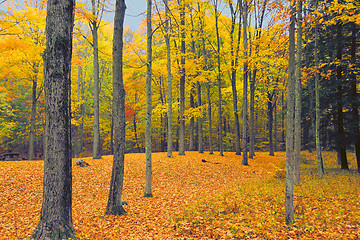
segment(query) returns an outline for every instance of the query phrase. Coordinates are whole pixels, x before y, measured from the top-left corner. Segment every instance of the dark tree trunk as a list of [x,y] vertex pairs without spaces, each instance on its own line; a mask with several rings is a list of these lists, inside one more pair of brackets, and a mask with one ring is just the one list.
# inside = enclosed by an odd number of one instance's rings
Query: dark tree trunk
[[[343,84],[342,75],[342,67],[341,65],[337,67],[337,80],[338,84],[336,97],[337,99],[337,128],[338,132],[337,137],[337,147],[338,155],[340,158],[341,165],[341,169],[349,169],[347,160],[346,151],[345,140],[346,140],[344,128],[343,111],[343,91],[342,82]],[[337,47],[337,58],[341,63],[342,57],[342,42],[341,44],[342,36],[342,28],[341,24],[338,24],[337,29],[338,30],[337,35],[338,46]]]
[[115,139],[114,144],[114,152],[112,172],[110,185],[109,196],[105,214],[110,215],[121,215],[125,213],[122,203],[123,180],[124,174],[125,137],[125,91],[123,81],[123,25],[126,7],[125,0],[116,0],[114,23],[113,52],[113,108],[114,130],[114,135]]
[[247,100],[248,75],[248,52],[247,45],[248,47],[247,34],[247,28],[248,20],[247,22],[248,12],[248,5],[247,1],[244,2],[243,23],[243,33],[244,51],[244,55],[245,61],[244,59],[243,76],[243,106],[242,110],[243,120],[243,130],[242,134],[243,148],[243,155],[242,164],[244,165],[248,165],[248,161],[247,136],[248,138],[247,123],[248,116],[247,107],[248,107]]
[[[199,117],[198,120],[198,149],[199,153],[203,153],[203,117]],[[201,85],[198,81],[197,83],[197,87],[198,103],[198,107],[200,107],[202,106],[201,91]]]
[[250,139],[249,158],[251,158],[252,159],[255,155],[255,121],[254,117],[255,113],[255,82],[257,70],[255,69],[251,78],[250,79],[250,132],[249,130]]
[[32,93],[32,102],[31,115],[30,126],[29,145],[28,160],[33,160],[35,151],[35,131],[36,119],[36,115],[37,93],[37,79],[35,79],[31,82],[33,82]]
[[[190,118],[189,135],[189,150],[191,151],[195,151],[195,141],[194,136],[195,122],[194,117],[192,117]],[[191,108],[195,108],[194,96],[194,92],[192,88],[190,95],[190,106]]]
[[71,74],[72,38],[74,18],[74,10],[75,2],[68,0],[60,1],[48,0],[47,5],[46,32],[46,49],[44,53],[44,75],[45,97],[45,147],[43,193],[42,209],[39,223],[30,238],[33,239],[67,239],[75,237],[75,232],[72,221],[72,173],[71,150],[71,121],[70,110],[71,104],[70,100],[71,92],[71,82],[70,78]]
[[274,156],[273,139],[273,94],[268,93],[268,129],[269,147],[269,154],[270,156]]

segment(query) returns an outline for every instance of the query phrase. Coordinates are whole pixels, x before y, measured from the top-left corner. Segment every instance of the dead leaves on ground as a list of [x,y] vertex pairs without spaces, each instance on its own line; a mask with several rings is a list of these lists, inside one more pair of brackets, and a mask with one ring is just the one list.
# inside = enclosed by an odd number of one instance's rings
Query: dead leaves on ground
[[[241,165],[241,156],[237,156],[233,153],[225,153],[225,157],[186,151],[186,156],[178,156],[174,154],[175,158],[167,158],[165,153],[153,153],[153,198],[143,198],[143,193],[145,170],[145,154],[127,154],[125,160],[125,174],[123,198],[129,204],[125,207],[128,214],[119,217],[104,215],[108,194],[112,162],[112,156],[106,156],[99,160],[85,159],[91,166],[84,168],[73,165],[73,220],[78,239],[195,239],[218,238],[222,239],[241,238],[317,237],[324,238],[328,236],[333,237],[337,234],[348,234],[349,238],[356,236],[359,226],[359,215],[355,210],[359,208],[358,191],[354,190],[354,185],[359,186],[359,178],[353,176],[343,179],[330,177],[319,182],[315,177],[304,178],[304,184],[294,190],[299,193],[295,199],[297,222],[290,231],[283,223],[284,214],[283,205],[283,181],[272,177],[283,157],[271,157],[266,153],[258,153],[248,168]],[[0,175],[0,215],[0,235],[2,239],[21,239],[28,238],[38,222],[41,206],[43,161],[31,162],[0,162],[0,171],[4,174]],[[321,191],[328,193],[322,195],[318,188],[320,183],[329,188]],[[348,186],[343,192],[335,190],[342,187],[342,183]],[[215,164],[200,161],[203,160],[220,163]],[[346,196],[351,196],[351,200]]]

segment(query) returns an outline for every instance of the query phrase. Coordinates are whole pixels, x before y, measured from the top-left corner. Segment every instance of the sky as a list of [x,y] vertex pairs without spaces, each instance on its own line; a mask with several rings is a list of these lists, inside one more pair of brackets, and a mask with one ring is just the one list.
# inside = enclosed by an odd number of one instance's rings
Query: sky
[[146,0],[125,0],[125,3],[127,7],[126,10],[125,15],[124,26],[128,25],[134,32],[136,30],[138,26],[141,22],[146,16],[144,13],[146,12],[147,4],[146,5]]

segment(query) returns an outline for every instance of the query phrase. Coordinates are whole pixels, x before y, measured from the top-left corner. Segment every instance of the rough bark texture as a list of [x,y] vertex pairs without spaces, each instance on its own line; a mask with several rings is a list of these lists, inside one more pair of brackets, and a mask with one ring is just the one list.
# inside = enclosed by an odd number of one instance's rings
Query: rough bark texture
[[40,221],[30,238],[33,239],[66,239],[73,238],[75,234],[72,221],[72,177],[71,144],[70,101],[71,85],[70,79],[71,73],[72,39],[74,16],[73,14],[75,2],[70,0],[59,1],[49,0],[47,4],[46,35],[46,49],[44,53],[44,75],[45,97],[45,147],[43,191],[43,197]]
[[185,119],[184,115],[185,109],[185,55],[185,6],[183,0],[178,1],[178,3],[181,7],[180,13],[180,17],[181,39],[181,44],[180,48],[181,54],[181,58],[180,62],[181,66],[180,87],[180,112],[179,141],[179,155],[185,155]]
[[294,220],[293,192],[294,187],[293,170],[294,166],[293,159],[294,144],[293,140],[294,136],[294,130],[293,126],[294,122],[294,100],[295,96],[294,92],[295,76],[295,13],[296,7],[295,0],[291,0],[291,12],[289,32],[289,76],[286,103],[287,101],[286,126],[286,181],[285,204],[285,211],[286,215],[285,220],[286,224],[289,225],[293,224]]
[[218,133],[219,155],[224,157],[223,153],[222,129],[222,110],[221,106],[222,102],[221,81],[221,74],[220,55],[220,40],[218,23],[218,19],[219,17],[217,9],[218,1],[216,0],[215,3],[215,23],[216,27],[217,47],[217,67],[218,73],[217,77],[218,95]]
[[[195,145],[195,136],[194,132],[195,128],[195,121],[194,117],[192,117],[190,118],[189,133],[189,151],[194,151],[196,150]],[[195,94],[193,86],[191,86],[190,97],[190,106],[191,108],[195,108],[194,95]]]
[[144,197],[152,197],[151,185],[152,183],[152,161],[151,157],[152,153],[151,144],[151,123],[152,101],[151,91],[152,69],[152,29],[151,14],[152,0],[147,0],[147,61],[146,84],[146,107],[145,130],[145,141],[146,163],[146,169],[145,182]]
[[114,26],[113,49],[113,116],[114,138],[114,153],[113,164],[108,201],[105,214],[112,215],[121,215],[125,213],[122,203],[123,180],[124,174],[125,137],[125,91],[123,81],[123,62],[122,58],[123,54],[123,25],[126,7],[124,0],[117,0],[115,9]]
[[273,99],[274,91],[272,94],[268,92],[268,129],[269,147],[269,154],[270,156],[274,156],[273,139]]
[[256,74],[257,70],[255,69],[253,72],[252,78],[250,80],[250,128],[249,135],[250,141],[249,154],[249,158],[251,158],[252,159],[255,155],[255,115],[255,84]]
[[298,0],[297,5],[297,13],[298,17],[297,22],[297,52],[296,61],[295,84],[295,120],[294,143],[294,180],[295,184],[299,185],[301,181],[300,172],[300,161],[301,139],[301,78],[300,73],[302,53],[302,25],[301,27],[302,21],[302,1]]
[[247,1],[244,1],[243,24],[243,31],[244,53],[244,59],[245,57],[243,71],[244,72],[243,77],[243,110],[242,108],[243,124],[242,140],[243,144],[243,155],[242,164],[244,165],[248,165],[247,144],[248,131],[247,130],[247,120],[248,116],[247,109],[247,98],[248,76],[248,68],[247,49],[248,45],[247,38],[247,24],[248,8]]
[[167,126],[167,157],[173,157],[172,153],[173,149],[173,145],[172,132],[172,103],[173,99],[172,94],[172,84],[171,63],[171,56],[170,51],[171,53],[170,38],[170,29],[169,25],[170,17],[168,5],[168,0],[164,0],[164,2],[166,9],[166,19],[167,17],[165,24],[165,41],[166,45],[167,63],[167,67],[168,89],[168,105]]
[[[99,93],[100,89],[99,72],[99,67],[98,44],[98,30],[99,26],[98,25],[99,23],[96,18],[96,20],[91,21],[90,26],[91,24],[91,30],[93,38],[93,42],[92,45],[93,49],[93,53],[94,83],[94,109],[93,132],[93,158],[96,159],[100,159],[101,155],[100,150],[101,150],[100,143],[100,139],[99,106]],[[95,4],[95,0],[92,0],[92,10],[93,16],[97,16],[97,12]]]

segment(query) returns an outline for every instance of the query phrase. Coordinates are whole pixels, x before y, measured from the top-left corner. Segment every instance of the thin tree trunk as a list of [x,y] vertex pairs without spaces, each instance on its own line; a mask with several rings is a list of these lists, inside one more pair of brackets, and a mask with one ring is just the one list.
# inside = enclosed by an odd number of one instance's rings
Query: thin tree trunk
[[247,46],[248,48],[247,33],[247,26],[248,8],[247,1],[244,1],[244,7],[243,18],[244,16],[243,25],[243,31],[244,53],[244,62],[243,73],[244,71],[243,78],[243,107],[242,111],[243,121],[243,130],[242,134],[243,148],[243,155],[242,164],[244,165],[248,165],[247,144],[248,131],[247,130],[247,115],[248,117],[247,108],[247,98],[248,76],[248,60],[247,58],[248,54],[247,50],[248,52]]
[[216,0],[215,3],[215,19],[217,43],[217,65],[218,73],[217,77],[218,93],[218,125],[219,123],[218,130],[218,135],[219,141],[218,139],[219,149],[219,155],[224,157],[223,152],[223,147],[222,134],[223,136],[222,129],[222,110],[221,106],[222,102],[221,83],[221,74],[220,55],[220,40],[218,22],[218,12],[217,10],[218,0]]
[[167,66],[168,88],[168,103],[167,134],[167,157],[173,158],[172,152],[173,150],[172,127],[172,103],[173,99],[172,94],[172,84],[171,63],[171,56],[170,35],[170,29],[169,24],[170,18],[168,4],[168,0],[164,0],[164,2],[166,10],[165,35],[166,50],[167,58]]
[[[100,135],[99,108],[99,93],[100,89],[99,72],[99,68],[98,45],[98,28],[99,28],[97,19],[92,21],[91,22],[91,28],[93,39],[93,44],[92,42],[93,50],[93,54],[94,60],[93,58],[94,78],[94,110],[93,131],[93,159],[100,159],[101,157]],[[97,16],[96,12],[97,12],[95,4],[95,0],[92,0],[92,12],[94,16]]]
[[269,146],[269,154],[270,156],[274,156],[273,139],[273,104],[273,94],[270,94],[268,91],[268,128]]
[[255,121],[254,117],[255,113],[255,82],[257,70],[255,69],[254,68],[252,79],[251,77],[250,84],[250,132],[249,130],[250,135],[250,139],[249,158],[251,158],[252,159],[255,155]]
[[300,73],[302,53],[302,0],[297,0],[297,13],[298,17],[297,22],[298,29],[297,34],[297,50],[295,76],[295,120],[294,141],[294,183],[298,185],[301,183],[300,170],[300,162],[301,140],[301,78]]
[[229,5],[231,13],[231,17],[232,21],[231,23],[230,38],[230,43],[231,65],[231,81],[233,101],[233,109],[235,129],[235,134],[236,140],[235,145],[236,155],[241,155],[241,146],[240,142],[241,140],[240,131],[240,127],[238,109],[238,101],[237,97],[236,78],[237,66],[238,56],[238,51],[240,43],[241,29],[241,14],[239,14],[239,22],[238,26],[239,28],[238,35],[237,48],[235,52],[234,47],[234,34],[236,22],[235,23],[236,17],[236,11],[240,12],[241,2],[242,1],[238,1],[237,6],[235,11],[232,4],[229,0]]
[[35,144],[35,131],[36,119],[36,115],[37,93],[37,79],[33,79],[32,94],[32,102],[31,115],[30,126],[29,145],[28,160],[33,160],[34,156]]
[[295,27],[296,1],[292,0],[291,3],[290,27],[289,28],[289,77],[288,84],[287,97],[286,101],[287,103],[286,126],[286,181],[285,204],[285,212],[286,214],[285,221],[287,225],[292,225],[294,221],[293,191],[294,187],[293,171],[294,165],[293,161],[294,145],[294,130],[293,126],[294,122],[294,100],[295,96],[294,92],[295,78]]
[[152,0],[147,0],[147,61],[146,84],[146,107],[145,130],[145,141],[146,163],[146,169],[145,182],[144,197],[153,197],[151,188],[152,182],[152,164],[151,133],[151,122],[152,100],[151,92],[152,70],[152,27],[151,14]]
[[[318,174],[320,178],[322,178],[324,174],[323,162],[321,153],[320,138],[320,130],[319,132],[320,126],[320,97],[319,92],[320,88],[319,83],[319,75],[320,74],[316,73],[315,78],[315,141],[317,157],[317,162]],[[318,68],[318,26],[319,25],[315,24],[315,48],[314,46],[315,67]],[[317,0],[316,2],[316,10],[317,8]]]
[[[199,153],[203,153],[203,117],[199,117],[198,120],[198,149]],[[201,92],[201,85],[198,81],[197,83],[197,87],[198,103],[198,104],[199,109],[202,105]]]
[[47,4],[46,31],[46,49],[44,53],[44,75],[45,97],[45,148],[43,188],[43,196],[40,220],[30,239],[64,239],[75,238],[75,231],[73,227],[72,216],[72,173],[71,150],[71,78],[72,37],[73,31],[75,2],[70,0],[59,1],[49,0]]
[[114,152],[112,172],[110,185],[109,196],[105,214],[110,215],[121,215],[126,212],[123,207],[122,195],[123,189],[124,168],[125,148],[125,129],[126,125],[125,120],[125,91],[123,81],[123,26],[126,7],[125,0],[116,0],[114,23],[113,50],[113,113],[115,142],[114,147]]
[[[194,117],[192,117],[190,118],[189,135],[189,150],[191,151],[195,151],[195,141],[194,136],[195,122]],[[195,108],[195,105],[193,91],[195,89],[191,89],[190,94],[190,106],[191,108]]]
[[278,141],[277,137],[278,138],[277,134],[278,130],[277,123],[277,101],[275,101],[274,106],[274,151],[277,151],[278,147]]
[[179,131],[180,137],[179,135],[180,140],[179,145],[179,155],[185,155],[185,119],[184,115],[185,109],[185,55],[185,6],[183,0],[179,0],[177,5],[181,6],[180,15],[180,22],[181,40],[181,44],[180,48],[181,52],[181,58],[180,62],[181,66],[180,87],[180,126]]

